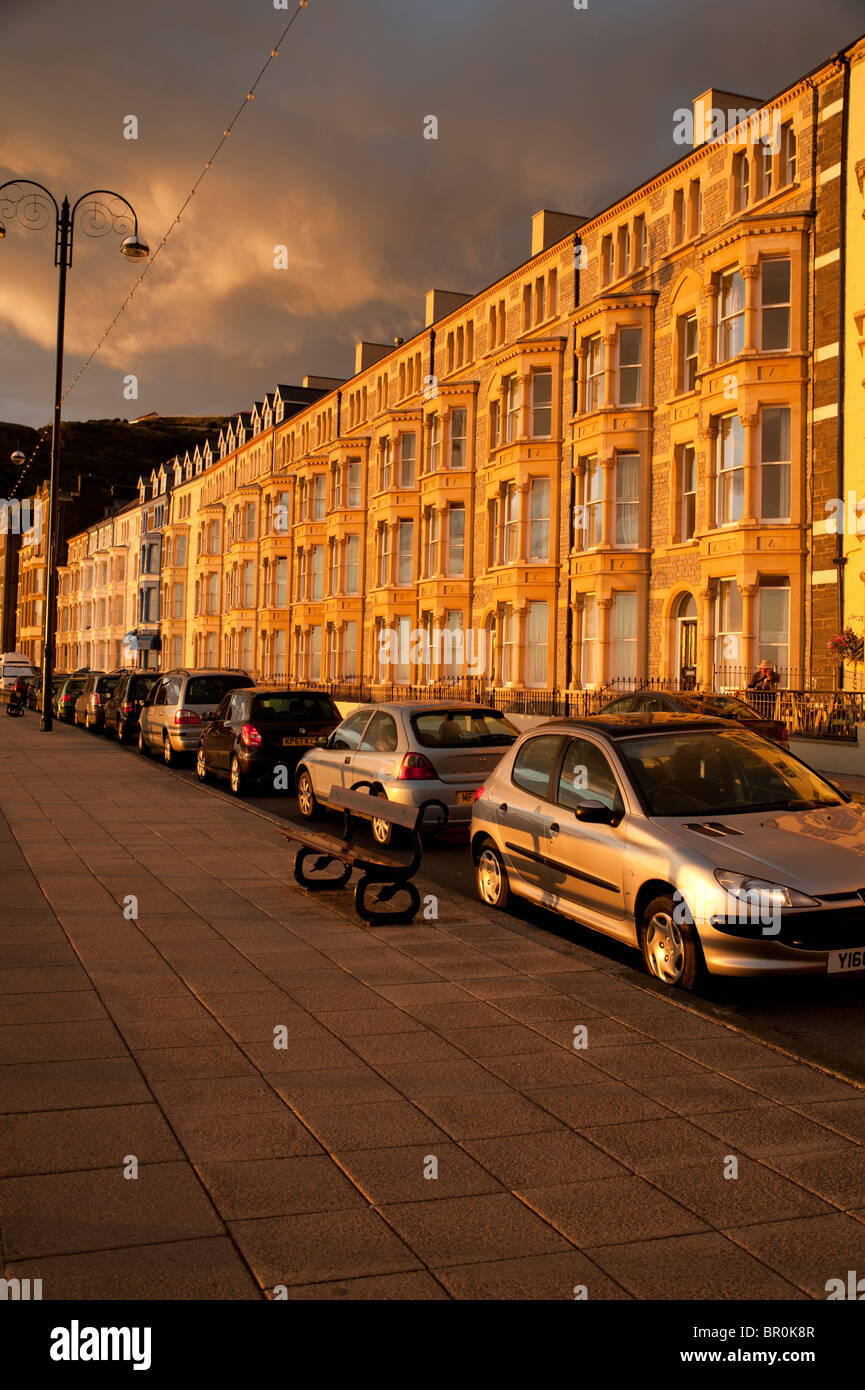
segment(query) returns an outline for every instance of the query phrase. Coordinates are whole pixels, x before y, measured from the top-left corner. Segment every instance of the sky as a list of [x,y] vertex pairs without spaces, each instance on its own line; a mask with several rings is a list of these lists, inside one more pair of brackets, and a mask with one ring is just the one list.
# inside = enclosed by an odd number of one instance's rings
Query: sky
[[[684,153],[673,141],[674,112],[710,86],[767,98],[865,31],[863,0],[590,0],[578,11],[573,0],[309,0],[188,208],[127,310],[63,406],[68,419],[237,413],[279,382],[299,383],[304,375],[349,376],[359,338],[388,343],[423,327],[424,293],[432,287],[474,293],[529,257],[531,215],[542,207],[590,216]],[[31,178],[72,199],[94,188],[112,188],[133,202],[144,237],[156,248],[295,9],[296,0],[190,0],[39,0],[0,0],[0,179]],[[37,426],[50,420],[53,395],[57,280],[50,229],[35,232],[8,215],[0,252],[0,419]],[[68,385],[115,315],[142,268],[119,255],[120,238],[77,235],[69,278],[64,383]],[[135,116],[138,139],[123,138]],[[435,115],[438,139],[424,138]]]

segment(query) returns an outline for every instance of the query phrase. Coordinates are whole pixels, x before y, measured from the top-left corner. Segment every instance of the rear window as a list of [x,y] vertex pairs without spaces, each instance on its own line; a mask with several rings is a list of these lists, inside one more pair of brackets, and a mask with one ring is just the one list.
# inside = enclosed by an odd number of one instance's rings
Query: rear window
[[156,674],[149,676],[142,676],[133,678],[129,683],[128,690],[134,694],[134,698],[143,700],[152,688],[157,678]]
[[252,718],[264,721],[313,720],[339,721],[339,716],[328,697],[315,693],[303,693],[279,692],[271,694],[255,696],[252,709]]
[[100,693],[112,693],[116,688],[120,679],[120,674],[103,677],[98,680],[95,688]]
[[67,695],[79,695],[84,689],[87,681],[83,680],[68,681],[65,687],[63,693]]
[[511,746],[519,736],[519,732],[505,717],[493,710],[478,709],[458,711],[444,709],[427,711],[411,717],[411,726],[419,744],[429,748],[474,748],[488,746]]
[[251,686],[253,682],[248,678],[233,676],[212,675],[214,676],[196,677],[189,680],[184,703],[188,705],[214,705],[219,704],[226,693],[238,688]]

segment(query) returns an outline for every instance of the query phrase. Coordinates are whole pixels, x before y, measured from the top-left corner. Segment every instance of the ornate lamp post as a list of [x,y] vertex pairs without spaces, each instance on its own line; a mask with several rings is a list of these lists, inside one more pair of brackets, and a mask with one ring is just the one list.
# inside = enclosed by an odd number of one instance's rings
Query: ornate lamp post
[[[137,215],[127,199],[109,190],[95,190],[82,195],[72,206],[65,195],[61,205],[45,187],[32,180],[16,179],[0,185],[0,218],[17,218],[27,229],[40,230],[50,223],[52,211],[55,219],[55,264],[59,272],[55,388],[50,473],[44,626],[41,730],[52,730],[52,678],[54,663],[57,548],[59,543],[59,502],[58,497],[62,384],[67,269],[72,265],[73,236],[78,213],[81,228],[87,235],[97,237],[112,231],[123,237],[121,253],[131,260],[146,259],[150,249],[139,235]],[[0,219],[0,241],[6,236],[6,225]]]

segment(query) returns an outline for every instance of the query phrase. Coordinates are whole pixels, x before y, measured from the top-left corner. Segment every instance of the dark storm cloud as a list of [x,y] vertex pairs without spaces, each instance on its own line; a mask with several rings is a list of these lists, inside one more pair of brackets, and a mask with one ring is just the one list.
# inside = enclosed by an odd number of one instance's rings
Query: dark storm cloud
[[[861,0],[696,3],[692,0],[593,0],[580,12],[568,0],[310,0],[204,184],[115,333],[65,406],[69,417],[236,411],[279,380],[350,372],[355,339],[406,336],[420,326],[427,287],[476,290],[528,256],[530,214],[543,206],[590,215],[674,158],[673,112],[710,84],[767,97],[852,38],[863,27]],[[136,204],[147,237],[156,245],[288,17],[269,0],[152,0],[143,8],[96,0],[18,5],[4,1],[0,16],[4,85],[0,181],[20,172],[73,195],[93,186],[116,187]],[[49,237],[11,224],[0,250],[0,417],[41,424],[50,414],[56,286]],[[112,243],[78,239],[70,285],[66,376],[69,380],[119,306],[135,274]],[[123,378],[132,372],[141,380],[138,402],[123,400]],[[121,138],[126,115],[138,116],[140,139]],[[439,118],[439,140],[422,139],[426,115]],[[288,269],[272,268],[276,245],[287,247]]]

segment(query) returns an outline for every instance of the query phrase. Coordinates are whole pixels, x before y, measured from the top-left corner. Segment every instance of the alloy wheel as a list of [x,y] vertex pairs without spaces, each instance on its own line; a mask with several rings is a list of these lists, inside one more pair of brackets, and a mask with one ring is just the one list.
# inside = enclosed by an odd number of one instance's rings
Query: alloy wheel
[[685,966],[685,944],[681,931],[671,916],[664,912],[656,912],[646,926],[645,949],[646,958],[652,974],[667,985],[675,985],[681,980]]
[[497,853],[489,846],[482,851],[478,861],[477,870],[477,880],[481,899],[490,906],[496,907],[501,906],[505,884],[503,867]]

